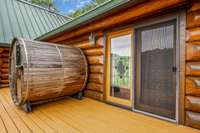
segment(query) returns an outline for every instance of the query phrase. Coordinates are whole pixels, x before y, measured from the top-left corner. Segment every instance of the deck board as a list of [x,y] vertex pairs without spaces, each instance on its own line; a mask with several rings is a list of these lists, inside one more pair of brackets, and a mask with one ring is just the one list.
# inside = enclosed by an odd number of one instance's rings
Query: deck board
[[200,133],[200,130],[198,130],[168,122],[150,117],[137,113],[136,113],[116,107],[90,99],[86,98],[80,101],[75,99],[69,98],[62,100],[37,106],[33,108],[33,112],[28,114],[23,111],[15,106],[12,101],[10,95],[8,88],[0,89],[0,132],[5,133],[7,132],[12,133],[18,132],[25,133],[35,132],[34,133],[42,132],[51,133],[49,132],[78,133],[102,133],[106,132],[108,133],[112,132],[117,133],[169,133]]

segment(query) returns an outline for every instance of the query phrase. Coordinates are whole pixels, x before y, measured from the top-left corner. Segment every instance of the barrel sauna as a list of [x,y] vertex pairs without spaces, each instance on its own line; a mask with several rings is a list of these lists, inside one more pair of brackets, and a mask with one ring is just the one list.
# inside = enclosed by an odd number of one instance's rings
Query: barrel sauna
[[34,41],[29,40],[25,40],[21,38],[15,38],[12,43],[11,47],[9,63],[9,76],[11,95],[13,100],[15,104],[22,107],[25,106],[25,111],[31,111],[30,105],[33,105],[50,101],[58,99],[67,96],[78,94],[80,95],[84,88],[86,84],[88,76],[88,67],[86,58],[84,54],[81,49],[69,46],[64,46],[50,43]]

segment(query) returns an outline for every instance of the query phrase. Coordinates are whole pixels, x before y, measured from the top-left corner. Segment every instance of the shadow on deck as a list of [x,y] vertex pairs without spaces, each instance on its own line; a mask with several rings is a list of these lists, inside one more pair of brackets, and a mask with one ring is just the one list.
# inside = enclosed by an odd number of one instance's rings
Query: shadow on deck
[[19,132],[26,133],[33,132],[37,133],[41,132],[45,132],[50,133],[50,132],[79,133],[83,132],[86,133],[123,133],[169,133],[200,133],[200,131],[187,127],[181,126],[171,123],[146,116],[112,106],[93,100],[86,98],[80,101],[72,98],[67,99],[51,103],[41,105],[33,108],[33,112],[28,114],[23,111],[15,106],[12,101],[9,92],[8,88],[0,89],[0,132],[8,132],[12,133]]

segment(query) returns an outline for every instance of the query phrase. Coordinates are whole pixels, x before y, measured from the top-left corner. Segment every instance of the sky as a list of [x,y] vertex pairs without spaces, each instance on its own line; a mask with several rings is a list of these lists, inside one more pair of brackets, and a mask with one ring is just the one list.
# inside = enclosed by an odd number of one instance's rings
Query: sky
[[90,3],[92,0],[54,0],[54,3],[56,7],[60,12],[60,13],[65,14],[70,13],[77,9],[81,8]]

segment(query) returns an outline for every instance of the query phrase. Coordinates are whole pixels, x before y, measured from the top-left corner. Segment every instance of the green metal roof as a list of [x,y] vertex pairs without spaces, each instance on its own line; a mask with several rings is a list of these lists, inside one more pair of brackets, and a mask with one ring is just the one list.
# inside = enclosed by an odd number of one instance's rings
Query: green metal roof
[[67,22],[63,25],[51,31],[46,33],[39,37],[35,38],[35,40],[44,40],[49,38],[50,37],[66,31],[67,31],[85,24],[100,18],[101,17],[103,17],[105,15],[115,11],[124,7],[127,7],[131,5],[135,4],[139,2],[146,1],[144,0],[109,0],[108,2],[104,3],[101,5],[86,13],[72,20]]
[[68,21],[70,20],[70,18],[41,7],[21,0],[0,0],[0,45],[9,45],[10,44],[13,37],[22,37],[28,39],[33,39],[54,29],[62,25]]

